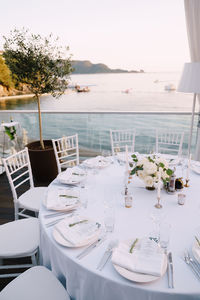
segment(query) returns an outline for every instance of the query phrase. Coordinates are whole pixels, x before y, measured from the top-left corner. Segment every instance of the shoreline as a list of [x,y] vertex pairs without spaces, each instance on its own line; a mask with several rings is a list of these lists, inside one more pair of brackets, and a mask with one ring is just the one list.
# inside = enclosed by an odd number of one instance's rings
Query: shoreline
[[21,94],[23,95],[8,96],[4,96],[0,97],[0,101],[3,100],[15,99],[26,98],[33,98],[34,96],[34,94]]

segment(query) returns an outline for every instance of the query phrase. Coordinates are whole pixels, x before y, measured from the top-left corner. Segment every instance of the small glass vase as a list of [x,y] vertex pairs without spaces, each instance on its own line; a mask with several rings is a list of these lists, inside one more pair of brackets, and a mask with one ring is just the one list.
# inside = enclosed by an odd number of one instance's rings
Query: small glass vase
[[155,186],[154,185],[152,186],[146,186],[146,189],[151,191],[155,190]]

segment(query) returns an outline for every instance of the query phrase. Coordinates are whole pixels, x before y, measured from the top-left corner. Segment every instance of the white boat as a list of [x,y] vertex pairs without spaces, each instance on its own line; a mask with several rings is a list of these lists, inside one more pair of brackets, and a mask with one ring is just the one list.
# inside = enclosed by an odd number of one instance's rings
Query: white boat
[[175,85],[173,84],[169,84],[167,85],[163,88],[167,91],[175,91],[176,89]]

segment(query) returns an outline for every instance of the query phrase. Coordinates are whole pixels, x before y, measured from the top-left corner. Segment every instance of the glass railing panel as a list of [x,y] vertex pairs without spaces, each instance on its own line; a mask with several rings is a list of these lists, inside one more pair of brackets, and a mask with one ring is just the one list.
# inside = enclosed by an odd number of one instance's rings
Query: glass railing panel
[[[110,150],[110,129],[119,129],[136,128],[136,133],[135,150],[142,153],[149,153],[155,151],[155,141],[156,129],[166,129],[185,133],[183,147],[183,154],[187,155],[187,148],[190,129],[191,115],[189,114],[165,114],[161,113],[152,114],[147,112],[145,113],[67,113],[61,112],[57,113],[51,112],[53,113],[42,113],[43,133],[43,138],[48,139],[57,138],[78,133],[79,137],[79,144],[82,157],[94,156],[102,152],[102,150]],[[3,112],[0,111],[0,122],[4,121],[5,122],[10,121],[11,117],[20,123],[20,125],[28,131],[28,136],[30,141],[37,140],[39,139],[38,126],[38,115],[34,112]],[[197,125],[197,116],[195,116],[192,145],[192,153],[194,154],[195,149]]]

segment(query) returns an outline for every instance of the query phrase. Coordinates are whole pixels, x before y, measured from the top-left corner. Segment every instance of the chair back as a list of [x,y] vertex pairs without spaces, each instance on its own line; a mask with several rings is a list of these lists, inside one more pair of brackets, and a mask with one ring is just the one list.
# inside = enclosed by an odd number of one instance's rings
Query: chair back
[[57,164],[58,172],[59,174],[62,170],[62,167],[71,167],[74,165],[79,165],[79,153],[78,138],[78,134],[76,134],[72,136],[64,137],[57,139],[52,139],[53,146]]
[[13,196],[15,202],[17,202],[18,197],[17,194],[17,189],[24,184],[29,181],[29,184],[32,189],[34,186],[31,167],[30,162],[28,151],[28,148],[23,149],[25,150],[19,151],[19,152],[8,157],[3,159],[3,161],[5,169],[12,192]]
[[118,152],[122,152],[125,151],[126,147],[126,144],[128,147],[128,151],[133,152],[134,152],[135,144],[135,129],[116,130],[111,130],[110,128],[110,137],[111,145],[112,155],[114,155]]
[[179,132],[162,131],[156,130],[156,153],[172,154],[177,155],[180,157],[182,153],[182,149],[184,134],[184,132],[181,133]]

